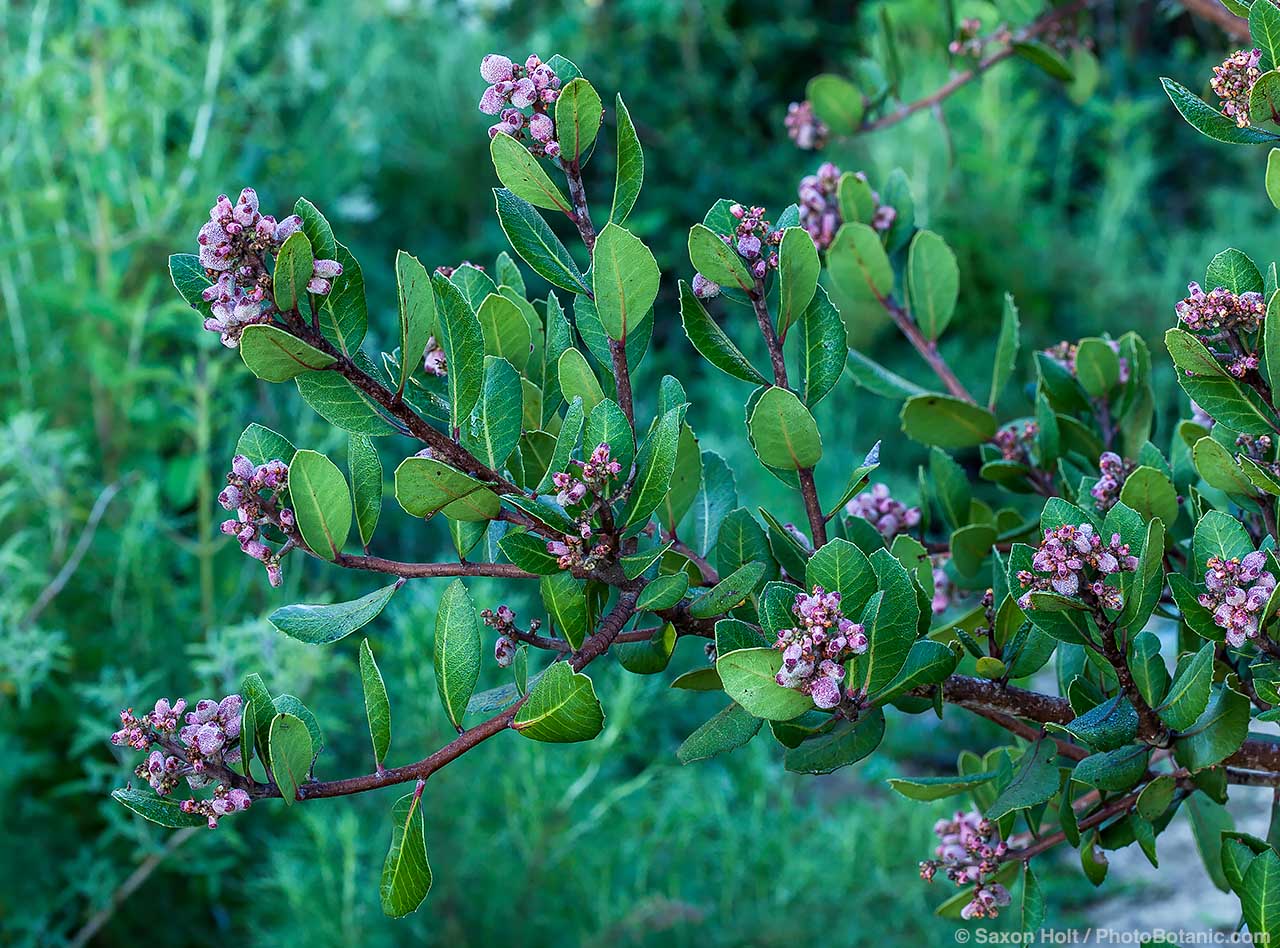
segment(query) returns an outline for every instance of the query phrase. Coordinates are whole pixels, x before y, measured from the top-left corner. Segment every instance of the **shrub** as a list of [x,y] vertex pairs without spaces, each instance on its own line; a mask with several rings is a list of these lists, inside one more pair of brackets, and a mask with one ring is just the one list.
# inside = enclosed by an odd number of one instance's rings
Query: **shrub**
[[[1105,851],[1135,844],[1155,863],[1155,839],[1186,806],[1213,882],[1236,892],[1251,932],[1271,935],[1280,859],[1268,841],[1233,831],[1223,805],[1231,784],[1280,784],[1280,750],[1248,729],[1280,714],[1277,575],[1278,415],[1269,363],[1280,356],[1275,277],[1235,249],[1218,254],[1175,310],[1166,345],[1194,410],[1163,450],[1153,442],[1152,355],[1136,332],[1070,341],[1031,355],[1032,383],[1007,392],[1021,365],[1018,308],[1006,295],[987,394],[978,399],[937,348],[956,311],[960,268],[942,236],[916,226],[905,174],[877,183],[825,163],[777,216],[747,201],[720,199],[688,233],[691,269],[675,288],[685,336],[709,365],[747,386],[745,437],[762,468],[792,494],[798,525],[778,509],[750,508],[725,460],[700,446],[692,424],[710,424],[672,375],[647,392],[631,383],[666,306],[657,261],[626,224],[644,182],[644,151],[621,95],[615,99],[614,191],[607,215],[589,200],[581,172],[600,139],[603,100],[570,60],[491,56],[481,62],[498,219],[518,259],[548,286],[544,295],[506,253],[489,269],[465,262],[431,271],[405,252],[396,257],[399,347],[376,358],[361,348],[369,325],[361,267],[317,208],[304,198],[279,218],[265,213],[254,190],[216,200],[193,253],[170,259],[176,289],[260,380],[295,384],[304,400],[349,441],[344,466],[255,422],[244,431],[218,501],[233,515],[222,526],[275,585],[300,556],[396,579],[350,603],[286,605],[270,617],[281,633],[320,647],[334,644],[373,622],[410,579],[453,579],[439,594],[432,659],[441,706],[457,737],[418,761],[390,767],[393,711],[370,639],[357,648],[373,761],[363,775],[315,779],[325,738],[307,705],[250,671],[236,694],[125,711],[112,742],[147,753],[136,774],[152,788],[116,790],[119,802],[164,827],[205,826],[274,798],[288,806],[405,784],[393,808],[379,900],[391,917],[416,911],[430,889],[425,781],[475,747],[508,731],[543,744],[591,741],[602,732],[606,712],[586,669],[609,656],[635,675],[665,671],[679,637],[704,638],[709,662],[676,678],[676,689],[723,692],[728,704],[680,745],[685,764],[733,751],[768,729],[787,771],[823,775],[866,759],[904,716],[964,708],[1004,728],[1004,744],[960,751],[954,774],[894,777],[890,786],[909,800],[963,799],[919,869],[958,887],[938,910],[964,919],[996,917],[1019,887],[1023,927],[1038,927],[1046,908],[1031,862],[1056,847],[1073,846],[1094,885],[1108,874]],[[812,410],[842,383],[901,403],[901,432],[931,450],[914,507],[874,481],[880,444],[853,471],[821,472],[825,444]],[[1212,84],[1231,109],[1219,112],[1168,79],[1168,95],[1196,128],[1224,142],[1271,142],[1280,9],[1256,2],[1248,14],[1259,50],[1231,56]],[[856,79],[819,75],[786,120],[800,146],[877,129],[928,106],[962,81],[914,105],[892,107],[893,56],[885,73],[864,62]],[[951,53],[975,58],[969,79],[1017,54],[1073,85],[1086,77],[1091,57],[1069,27],[1082,4],[1067,4],[1013,31],[964,22]],[[409,563],[370,553],[383,509],[383,456],[395,453],[394,498],[405,516],[447,521],[457,560]],[[927,387],[848,349],[859,323],[887,315],[937,379]],[[546,617],[473,600],[463,577],[536,582]],[[510,683],[476,694],[487,638]],[[540,211],[571,224],[590,262],[584,269]],[[757,331],[769,363],[757,365],[742,349]],[[1162,618],[1176,620],[1176,641],[1156,634]],[[197,796],[170,799],[186,783]]]

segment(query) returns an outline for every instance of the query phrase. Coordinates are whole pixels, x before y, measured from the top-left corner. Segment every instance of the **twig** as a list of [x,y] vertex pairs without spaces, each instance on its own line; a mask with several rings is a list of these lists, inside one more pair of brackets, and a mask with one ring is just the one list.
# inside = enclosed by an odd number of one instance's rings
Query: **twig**
[[1181,5],[1192,15],[1212,22],[1233,38],[1246,43],[1251,38],[1247,21],[1233,14],[1220,4],[1219,0],[1181,0]]

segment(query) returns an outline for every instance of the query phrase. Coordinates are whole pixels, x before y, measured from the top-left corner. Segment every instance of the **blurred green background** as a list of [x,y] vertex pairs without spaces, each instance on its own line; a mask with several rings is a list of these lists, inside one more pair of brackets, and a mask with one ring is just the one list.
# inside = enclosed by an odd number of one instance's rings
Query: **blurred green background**
[[[836,933],[840,943],[912,944],[951,937],[930,910],[949,893],[916,880],[939,811],[889,796],[882,780],[896,765],[922,772],[951,763],[957,741],[987,733],[961,718],[891,722],[889,750],[855,772],[817,779],[785,774],[767,737],[728,757],[682,769],[673,756],[680,740],[718,707],[715,697],[667,690],[670,674],[642,679],[605,668],[595,677],[610,720],[602,738],[587,746],[541,748],[513,738],[491,741],[429,782],[426,799],[435,888],[416,917],[394,924],[381,917],[376,891],[395,791],[293,808],[262,805],[210,832],[171,835],[134,819],[107,797],[137,762],[106,744],[118,708],[164,695],[224,695],[251,669],[310,704],[328,733],[324,777],[368,769],[353,638],[322,652],[282,637],[262,617],[281,603],[360,595],[372,582],[291,558],[280,591],[218,534],[215,496],[239,432],[255,419],[321,451],[342,445],[288,386],[265,387],[206,332],[168,284],[166,255],[191,250],[213,197],[251,184],[278,214],[304,194],[322,208],[365,267],[374,346],[394,331],[392,256],[403,247],[432,267],[470,259],[487,265],[506,244],[494,218],[478,63],[484,52],[565,54],[606,97],[623,92],[646,147],[647,184],[631,221],[667,272],[653,347],[637,381],[643,412],[663,371],[685,379],[702,443],[731,459],[744,501],[791,503],[751,460],[738,421],[747,391],[694,360],[670,300],[676,277],[691,276],[683,250],[687,228],[721,195],[780,209],[794,200],[797,180],[825,158],[879,180],[896,165],[912,177],[919,221],[945,235],[962,262],[962,309],[944,348],[966,381],[984,389],[1002,291],[1016,294],[1028,345],[1137,328],[1155,349],[1186,283],[1226,244],[1267,260],[1271,216],[1258,199],[1264,154],[1216,146],[1184,127],[1155,82],[1164,73],[1197,87],[1232,45],[1172,2],[1104,5],[1095,38],[1104,73],[1096,95],[1079,105],[1025,63],[1000,67],[946,103],[944,125],[926,113],[889,131],[813,154],[794,149],[781,120],[810,77],[876,52],[880,6],[889,6],[912,99],[946,79],[944,5],[931,0],[760,4],[722,0],[232,2],[41,1],[0,4],[0,755],[0,943],[136,943],[140,936],[186,944],[775,944]],[[429,663],[436,584],[412,582],[371,629],[396,714],[392,760],[411,761],[448,738]],[[895,405],[855,392],[848,379],[823,408],[830,491],[876,439],[887,438],[885,477],[908,496],[923,452],[896,437]],[[388,508],[375,551],[415,559],[448,550],[444,525],[413,522]],[[1050,880],[1054,919],[1087,918],[1094,892],[1067,866]],[[923,382],[922,365],[883,325],[859,328],[869,354]],[[478,602],[527,604],[529,591],[474,582]],[[1023,5],[956,2],[957,12],[992,24]],[[590,165],[588,187],[608,195],[610,159]],[[702,661],[696,644],[681,645],[672,674]],[[1174,401],[1165,369],[1161,439],[1167,438]],[[383,444],[389,462],[414,449]]]

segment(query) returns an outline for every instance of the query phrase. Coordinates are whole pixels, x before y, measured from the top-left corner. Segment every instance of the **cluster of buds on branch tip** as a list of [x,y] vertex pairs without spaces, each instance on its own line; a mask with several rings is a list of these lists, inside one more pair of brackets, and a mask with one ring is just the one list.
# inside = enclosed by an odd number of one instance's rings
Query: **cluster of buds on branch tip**
[[956,812],[951,820],[940,819],[933,828],[940,842],[935,851],[937,858],[920,862],[920,874],[925,881],[932,881],[938,871],[943,870],[946,877],[960,887],[975,885],[972,900],[961,909],[963,919],[998,917],[998,908],[1010,905],[1010,895],[1003,885],[991,881],[991,877],[999,870],[1002,858],[1008,853],[1008,846],[1000,837],[997,825],[976,811]]
[[[211,304],[212,315],[205,321],[205,329],[220,333],[224,346],[236,348],[245,326],[270,321],[271,309],[267,304],[273,302],[272,281],[266,259],[278,251],[286,239],[301,229],[303,220],[297,215],[291,215],[278,222],[273,216],[260,214],[258,196],[253,188],[244,188],[234,205],[226,195],[220,195],[210,210],[210,220],[202,226],[197,237],[200,263],[214,283],[202,293],[203,299]],[[330,291],[332,279],[340,275],[344,269],[336,260],[318,259],[313,262],[313,274],[306,288],[311,294],[324,295]]]
[[818,708],[828,709],[837,707],[843,699],[842,683],[845,676],[844,664],[853,656],[864,653],[868,647],[868,639],[862,625],[847,619],[841,611],[841,594],[837,591],[826,592],[821,586],[814,586],[812,594],[800,593],[796,595],[792,612],[799,622],[795,627],[778,630],[774,647],[783,653],[782,667],[775,677],[779,685],[797,690],[811,697]]
[[1238,294],[1219,286],[1206,293],[1197,282],[1190,282],[1188,286],[1188,296],[1175,305],[1175,312],[1185,328],[1199,335],[1217,360],[1221,362],[1232,376],[1240,378],[1260,367],[1257,352],[1253,351],[1242,336],[1257,333],[1266,314],[1266,303],[1261,293],[1250,291]]
[[784,122],[787,133],[797,147],[803,150],[820,150],[826,145],[829,135],[829,128],[816,114],[810,101],[805,100],[800,102],[792,102],[788,107]]
[[1018,601],[1019,608],[1032,609],[1031,592],[1051,591],[1063,596],[1081,596],[1105,608],[1117,610],[1123,607],[1123,598],[1119,590],[1105,582],[1105,577],[1120,572],[1133,572],[1139,567],[1138,559],[1130,554],[1128,544],[1122,543],[1119,535],[1114,533],[1105,546],[1092,525],[1087,523],[1045,530],[1043,540],[1032,561],[1033,571],[1049,576],[1038,576],[1027,570],[1018,571],[1017,578],[1026,591]]
[[888,484],[876,483],[867,491],[856,496],[848,502],[845,509],[848,514],[865,519],[875,527],[882,536],[888,539],[913,528],[920,523],[921,513],[919,507],[909,507],[892,497]]
[[[516,625],[516,615],[505,603],[495,610],[485,609],[480,613],[484,623],[498,632],[494,650],[495,660],[500,667],[509,667],[514,660],[517,648],[516,638],[520,631]],[[528,635],[536,634],[541,626],[541,620],[534,619],[530,621]]]
[[1223,114],[1233,119],[1240,128],[1248,127],[1251,123],[1249,106],[1252,89],[1262,73],[1260,66],[1262,50],[1255,48],[1247,50],[1237,50],[1220,65],[1214,67],[1210,87],[1221,100],[1221,110]]
[[1199,604],[1211,611],[1216,625],[1224,630],[1226,643],[1236,648],[1243,646],[1246,640],[1258,637],[1260,620],[1276,584],[1276,577],[1265,568],[1267,564],[1266,554],[1254,551],[1242,558],[1223,559],[1215,556],[1208,559],[1204,579],[1207,591],[1198,597]]
[[[135,775],[147,781],[158,796],[168,796],[184,778],[193,790],[208,787],[225,774],[228,766],[239,763],[242,701],[237,693],[218,700],[202,699],[182,718],[188,702],[180,698],[172,702],[164,698],[157,700],[152,710],[139,718],[129,709],[120,711],[121,729],[111,735],[111,744],[144,751],[151,749],[146,760],[136,768]],[[220,782],[210,800],[187,799],[181,805],[183,812],[206,816],[209,828],[216,828],[219,817],[248,808],[251,799],[243,789],[229,789]]]
[[[556,159],[560,154],[554,118],[545,108],[556,101],[560,93],[561,81],[552,68],[534,55],[530,55],[523,66],[500,54],[488,54],[482,60],[480,70],[481,77],[490,84],[481,97],[479,108],[485,114],[500,116],[500,121],[489,128],[489,138],[503,133],[521,141],[527,134],[530,141],[530,150],[534,155]],[[532,109],[526,116],[524,109]]]
[[[243,553],[265,564],[270,584],[276,588],[282,583],[281,560],[295,545],[296,518],[293,509],[279,505],[288,484],[288,466],[277,458],[257,466],[243,454],[233,457],[232,469],[227,476],[227,486],[218,496],[219,503],[226,510],[236,512],[236,518],[223,521],[220,532],[236,537]],[[266,541],[268,528],[283,534],[280,548],[274,550]]]
[[1133,464],[1114,452],[1107,451],[1098,458],[1100,477],[1090,491],[1097,509],[1102,512],[1110,510],[1119,500],[1119,495],[1128,476],[1134,468]]
[[[1078,344],[1063,341],[1042,351],[1047,356],[1065,368],[1073,377],[1077,377],[1077,370],[1076,361],[1078,350]],[[1128,382],[1130,375],[1130,368],[1127,357],[1120,356],[1120,344],[1114,340],[1106,340],[1109,346],[1119,357],[1119,370],[1117,382],[1122,385]]]
[[994,445],[1001,451],[1002,458],[1007,461],[1026,463],[1031,461],[1030,448],[1039,433],[1039,426],[1035,421],[1013,422],[1001,428],[993,438]]

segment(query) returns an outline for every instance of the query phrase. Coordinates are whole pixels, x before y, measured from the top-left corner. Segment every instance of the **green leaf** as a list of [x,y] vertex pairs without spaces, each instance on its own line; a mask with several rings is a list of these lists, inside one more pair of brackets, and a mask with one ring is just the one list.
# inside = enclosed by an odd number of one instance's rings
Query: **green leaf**
[[716,233],[703,224],[696,224],[690,229],[688,241],[689,257],[696,271],[717,284],[746,292],[754,289],[754,281],[745,264],[734,248],[725,243]]
[[268,616],[269,620],[278,630],[291,637],[313,645],[330,644],[341,639],[366,625],[379,615],[401,584],[396,582],[354,600],[331,604],[298,604],[285,606],[277,609]]
[[245,364],[255,376],[269,382],[282,382],[293,378],[304,372],[325,369],[336,362],[333,357],[313,347],[277,326],[265,324],[256,324],[245,327],[240,340],[240,353]]
[[[684,281],[679,282],[681,319],[685,334],[698,352],[715,367],[733,377],[759,385],[766,385],[767,381],[707,312],[704,306]],[[841,340],[843,343],[843,326],[841,326]]]
[[271,721],[276,713],[272,697],[259,675],[251,672],[242,679],[239,691],[242,697],[244,705],[253,707],[254,729],[254,741],[265,766],[269,760],[269,741]]
[[821,266],[816,247],[808,232],[800,227],[788,227],[782,231],[782,236],[778,248],[778,276],[779,298],[777,320],[777,333],[784,338],[788,327],[802,318],[817,289]]
[[586,584],[569,573],[561,571],[543,577],[540,582],[540,594],[553,630],[558,630],[575,649],[580,647],[588,632],[591,620],[586,595]]
[[928,394],[926,389],[893,372],[856,350],[850,350],[848,356],[848,366],[856,384],[881,397],[897,400],[904,400],[917,395]]
[[1256,292],[1260,293],[1264,290],[1263,278],[1255,263],[1243,252],[1234,248],[1229,248],[1215,255],[1206,269],[1206,284],[1211,287],[1224,286],[1233,293]]
[[614,646],[615,655],[622,667],[633,674],[652,675],[664,671],[669,663],[676,641],[676,631],[674,625],[668,621],[654,631],[650,637],[642,641],[618,643]]
[[726,514],[719,529],[715,548],[717,569],[726,575],[746,563],[758,560],[771,560],[770,548],[764,531],[746,508],[737,508]]
[[1164,723],[1175,730],[1181,731],[1191,727],[1205,710],[1208,703],[1212,681],[1214,643],[1207,642],[1189,659],[1179,663],[1179,668],[1165,699],[1156,709]]
[[562,149],[560,160],[566,163],[579,161],[594,141],[601,125],[603,113],[602,103],[598,94],[586,79],[579,77],[562,86],[555,107],[556,135]]
[[174,829],[206,825],[207,818],[197,813],[187,813],[182,810],[178,801],[156,796],[153,791],[134,788],[122,788],[112,791],[111,797],[136,814],[151,822],[167,828]]
[[313,761],[324,750],[324,741],[323,734],[315,715],[296,695],[284,694],[275,697],[272,702],[276,712],[292,714],[302,721],[310,735]]
[[401,345],[399,391],[403,391],[408,379],[421,363],[429,339],[433,333],[436,322],[434,293],[431,280],[424,266],[414,257],[402,251],[397,251],[396,267],[400,340]]
[[303,400],[325,420],[344,431],[375,436],[389,435],[396,430],[384,417],[380,406],[367,395],[354,387],[346,378],[333,371],[302,372],[294,381]]
[[584,410],[582,397],[570,397],[570,402],[558,433],[554,450],[546,471],[536,489],[537,493],[545,493],[553,486],[552,479],[554,473],[567,470],[572,453],[577,444],[583,425]]
[[937,340],[950,323],[958,299],[959,271],[954,253],[940,236],[928,230],[920,230],[912,240],[909,251],[907,270],[907,279],[913,317],[928,340]]
[[639,595],[637,602],[637,610],[656,611],[673,607],[682,599],[689,586],[689,578],[686,572],[681,572],[659,577],[646,585]]
[[644,178],[644,160],[642,148],[628,110],[619,92],[616,98],[615,110],[617,129],[617,165],[613,203],[609,219],[613,223],[622,224],[635,206]]
[[481,396],[460,432],[460,444],[487,468],[501,472],[520,439],[523,413],[522,408],[523,391],[519,375],[508,361],[494,356],[484,356],[484,376]]
[[1143,465],[1136,468],[1128,475],[1121,489],[1120,500],[1146,518],[1159,518],[1168,528],[1176,521],[1179,509],[1177,492],[1168,476],[1155,468]]
[[525,737],[543,742],[564,743],[593,740],[600,732],[604,722],[604,714],[595,694],[591,680],[585,675],[575,672],[563,661],[550,666],[529,693],[528,698],[515,717],[512,726]]
[[272,460],[279,460],[287,463],[294,455],[296,448],[288,439],[274,431],[261,425],[255,423],[249,425],[241,435],[237,442],[235,453],[246,456],[257,466]]
[[[839,379],[849,354],[846,331],[839,312],[831,302],[825,290],[819,286],[800,320],[800,355],[803,380],[802,399],[805,405],[811,409],[826,397]],[[758,383],[765,384],[761,378]]]
[[1012,779],[1001,791],[994,802],[986,809],[985,814],[988,819],[996,820],[1015,810],[1028,808],[1046,802],[1058,791],[1060,782],[1058,768],[1056,764],[1057,752],[1056,746],[1052,740],[1041,739],[1027,749]]
[[377,451],[370,438],[364,435],[352,434],[348,438],[348,462],[353,492],[354,512],[361,543],[367,547],[373,535],[380,516],[383,491],[383,470]]
[[894,274],[878,233],[867,224],[854,222],[842,225],[827,252],[827,265],[831,278],[842,292],[859,301],[882,301],[891,294],[894,284]]
[[864,625],[869,641],[868,651],[856,658],[852,674],[855,681],[861,681],[863,690],[871,695],[894,680],[905,665],[917,631],[920,609],[913,581],[903,565],[887,550],[881,549],[871,554],[869,560],[877,575],[879,591],[871,597],[859,620]]
[[719,675],[714,667],[707,667],[693,670],[682,674],[672,681],[671,687],[675,689],[698,691],[718,691],[723,690]]
[[513,194],[534,206],[570,214],[572,209],[570,201],[546,173],[538,161],[521,142],[505,133],[498,133],[492,138],[490,148],[491,157],[499,180]]
[[359,666],[364,696],[365,707],[376,765],[380,771],[391,741],[391,713],[386,687],[373,655],[369,642],[367,638],[360,643]]
[[591,291],[571,255],[532,205],[505,189],[495,189],[496,206],[500,224],[514,250],[533,270],[553,285],[577,294]]
[[794,393],[780,387],[769,387],[760,398],[751,414],[748,425],[753,447],[761,462],[771,467],[790,470],[814,467],[822,457],[822,442],[815,420]]
[[1164,814],[1172,801],[1174,792],[1176,788],[1176,782],[1172,775],[1164,774],[1153,779],[1140,793],[1136,805],[1136,811],[1140,817],[1149,821],[1154,821]]
[[652,307],[659,288],[660,272],[653,255],[640,239],[617,224],[608,223],[598,236],[593,253],[592,278],[596,310],[602,325],[611,338],[625,343],[629,333]]
[[787,750],[784,755],[784,768],[792,773],[826,774],[854,763],[870,755],[882,741],[885,727],[883,711],[878,707],[862,712],[856,721],[840,720],[829,730],[805,741],[797,747]]
[[1027,42],[1013,42],[1011,46],[1015,54],[1035,65],[1051,77],[1068,83],[1074,78],[1071,68],[1059,53],[1051,47],[1041,42],[1029,41]]
[[1011,294],[1005,293],[1000,331],[997,339],[995,355],[993,361],[991,389],[987,407],[994,410],[1000,395],[1015,371],[1020,344],[1020,327],[1018,311]]
[[1261,74],[1254,82],[1249,92],[1248,105],[1250,120],[1254,126],[1261,126],[1267,123],[1280,124],[1280,73],[1273,69]]
[[808,560],[804,584],[811,590],[818,585],[826,590],[840,592],[842,610],[851,615],[864,607],[876,590],[877,580],[876,574],[865,554],[854,543],[836,537],[820,548]]
[[759,731],[762,723],[761,719],[754,717],[736,703],[732,703],[702,725],[685,739],[677,750],[677,759],[683,764],[710,758],[746,745]]
[[904,403],[901,413],[903,431],[914,440],[926,444],[946,448],[962,448],[977,445],[989,440],[994,436],[997,425],[995,417],[990,411],[962,400],[938,394],[925,394],[911,397]]
[[1222,834],[1235,828],[1232,818],[1225,808],[1202,793],[1193,793],[1187,798],[1186,803],[1195,842],[1208,875],[1215,886],[1225,892],[1230,888],[1224,873],[1222,858]]
[[515,302],[499,293],[490,293],[483,299],[477,312],[484,341],[484,350],[487,354],[498,356],[505,359],[518,369],[524,370],[530,359],[532,344],[530,325]]
[[863,97],[861,91],[845,78],[832,74],[821,74],[810,79],[806,87],[806,97],[818,118],[838,135],[846,135],[858,130],[863,114]]
[[1273,140],[1280,137],[1251,127],[1241,128],[1231,119],[1214,109],[1183,86],[1169,78],[1162,77],[1160,81],[1167,95],[1185,120],[1195,129],[1208,137],[1221,142],[1233,144],[1244,143],[1259,143]]
[[313,251],[306,234],[299,230],[288,237],[277,251],[272,276],[272,289],[275,305],[284,314],[299,307],[299,302],[306,299],[306,286],[312,276],[314,267]]
[[398,798],[392,809],[392,839],[382,870],[380,882],[380,901],[385,915],[394,918],[401,918],[417,910],[431,889],[432,877],[426,847],[424,818],[420,804],[421,789]]
[[689,613],[693,618],[708,619],[730,611],[748,598],[763,577],[766,569],[766,564],[761,562],[746,563],[690,604]]
[[[1280,857],[1271,849],[1253,858],[1244,875],[1239,894],[1243,913],[1252,934],[1272,939],[1280,936]],[[1270,6],[1265,1],[1257,6]]]
[[501,506],[497,495],[478,481],[437,460],[413,456],[406,459],[399,465],[394,473],[396,499],[404,510],[412,516],[427,518],[441,511],[449,518],[473,522],[496,519]]
[[1224,684],[1214,688],[1204,711],[1190,727],[1181,729],[1183,733],[1174,740],[1174,759],[1180,765],[1194,772],[1216,765],[1238,750],[1247,737],[1250,719],[1250,703],[1248,698]]
[[1144,631],[1138,634],[1133,641],[1128,658],[1129,667],[1143,700],[1153,708],[1162,702],[1167,692],[1170,682],[1170,677],[1160,652],[1160,639],[1153,633]]
[[1043,892],[1028,862],[1024,864],[1023,875],[1023,887],[1021,907],[1021,928],[1024,933],[1038,932],[1042,927],[1046,916],[1046,907]]
[[314,757],[311,735],[305,723],[294,714],[280,713],[271,718],[269,738],[271,773],[285,803],[291,806],[297,798],[298,788],[305,782]]
[[869,695],[868,700],[879,705],[886,704],[916,688],[941,683],[955,670],[959,659],[956,651],[940,642],[922,638],[912,644],[905,663],[895,678],[880,690]]
[[718,656],[716,666],[726,693],[752,715],[769,720],[790,720],[813,708],[812,699],[796,690],[782,687],[774,680],[782,664],[782,653],[768,646],[735,650]]
[[1272,148],[1268,155],[1265,177],[1265,189],[1269,198],[1276,208],[1280,210],[1280,149]]
[[693,504],[701,484],[702,461],[699,443],[691,428],[685,423],[680,431],[676,460],[670,488],[659,505],[658,512],[659,520],[668,533],[673,534]]
[[1118,792],[1128,791],[1140,781],[1146,771],[1150,749],[1144,745],[1134,745],[1091,755],[1078,763],[1072,773],[1072,779],[1097,789]]
[[1261,49],[1263,54],[1262,62],[1265,69],[1274,69],[1280,62],[1280,11],[1273,7],[1269,10],[1264,8],[1271,4],[1251,4],[1248,16],[1249,33],[1253,44]]
[[981,571],[983,562],[990,553],[998,537],[995,527],[984,523],[974,523],[959,528],[951,534],[950,545],[953,565],[962,577],[976,577]]
[[919,801],[931,801],[956,795],[991,782],[999,775],[996,770],[955,777],[949,776],[888,778],[888,782],[891,788],[906,798]]
[[308,547],[320,557],[333,562],[342,550],[350,530],[352,519],[352,504],[347,482],[339,468],[325,456],[310,450],[299,450],[294,455],[289,467],[288,482],[298,529]]
[[498,542],[499,549],[513,564],[527,572],[544,576],[555,574],[561,570],[557,558],[548,552],[546,542],[539,537],[524,530],[514,530],[505,534]]
[[1210,557],[1217,557],[1225,560],[1240,559],[1254,551],[1253,545],[1243,525],[1235,518],[1221,511],[1211,510],[1202,517],[1195,529],[1193,544],[1195,567],[1194,575],[1202,576],[1207,568],[1207,562]]
[[183,300],[203,317],[208,318],[211,314],[211,304],[204,300],[202,294],[213,282],[208,278],[204,267],[200,264],[198,256],[193,254],[172,254],[168,259],[171,281]]
[[439,343],[445,354],[451,428],[460,428],[480,399],[484,378],[484,340],[481,324],[460,289],[441,274],[432,276],[432,284],[436,297],[436,319]]
[[479,616],[464,584],[458,579],[448,586],[440,599],[436,617],[434,647],[434,665],[437,688],[443,705],[451,723],[461,732],[463,715],[477,683],[481,665],[481,633]]
[[680,429],[684,408],[677,408],[666,412],[658,421],[640,449],[636,461],[636,476],[631,493],[621,516],[621,523],[627,527],[647,520],[668,492],[674,472],[679,443]]
[[1119,356],[1106,340],[1094,337],[1081,340],[1077,349],[1076,366],[1077,379],[1086,393],[1095,398],[1102,398],[1118,383],[1120,372]]
[[[364,279],[360,265],[344,245],[332,242],[331,239],[324,241],[334,247],[333,253],[321,254],[321,258],[336,259],[343,269],[342,275],[332,281],[332,288],[326,296],[311,296],[313,305],[317,305],[316,318],[322,333],[328,341],[346,356],[355,357],[367,331],[368,319]],[[314,248],[319,246],[316,242],[318,234],[308,227],[304,216],[303,232],[308,234]]]
[[571,401],[576,397],[582,399],[582,405],[585,410],[591,410],[604,399],[603,391],[585,356],[577,349],[569,348],[561,356],[558,363],[558,374],[561,388],[565,398]]

